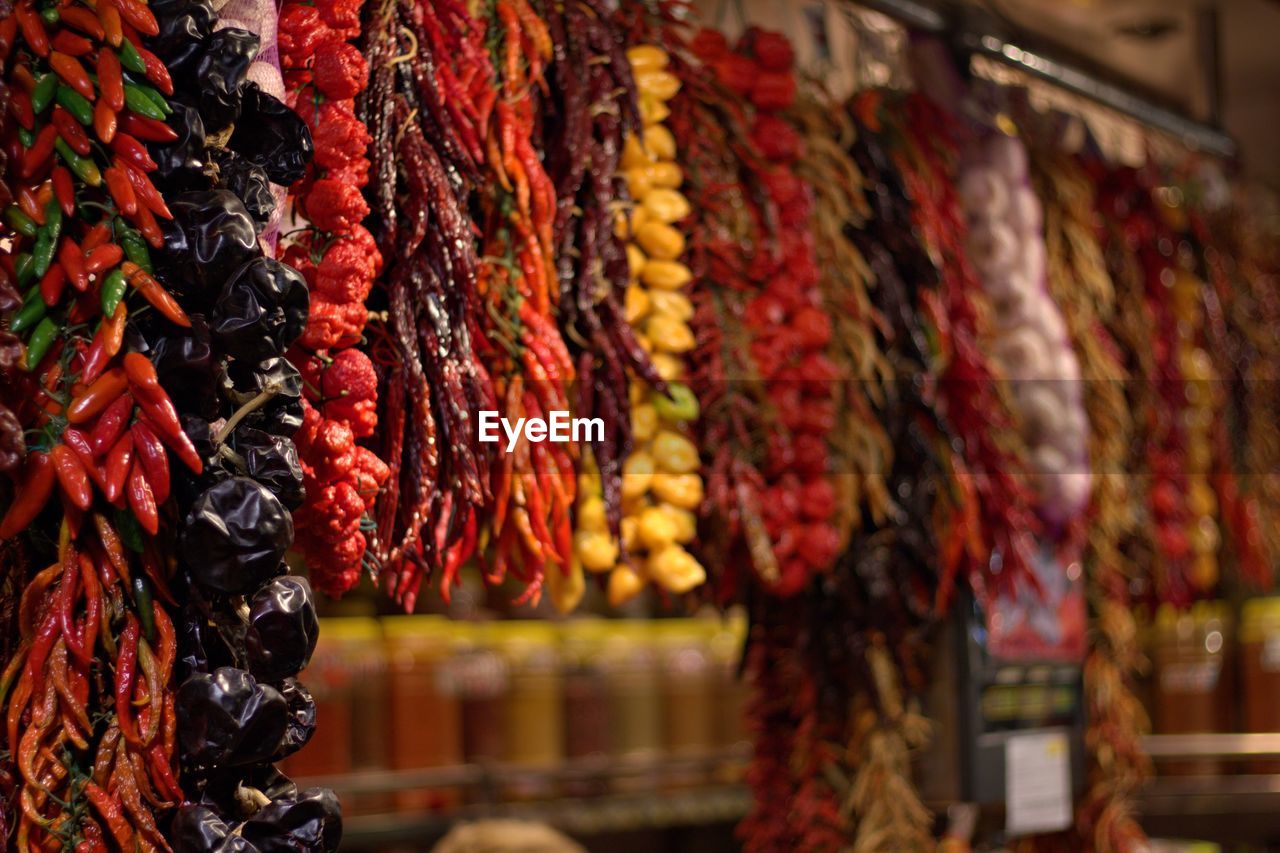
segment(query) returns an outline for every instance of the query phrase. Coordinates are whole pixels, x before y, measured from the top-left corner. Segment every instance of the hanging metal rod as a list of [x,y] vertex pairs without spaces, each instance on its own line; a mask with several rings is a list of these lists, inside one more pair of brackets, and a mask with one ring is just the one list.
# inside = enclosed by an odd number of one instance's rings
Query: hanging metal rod
[[1005,37],[966,29],[933,4],[910,0],[858,0],[858,4],[894,18],[910,28],[945,36],[964,53],[984,55],[1018,70],[1118,111],[1150,127],[1167,132],[1199,150],[1228,159],[1236,157],[1237,146],[1233,138],[1221,129],[1193,119],[1115,84],[1108,82],[1081,66],[1053,58],[1040,51],[1022,47]]

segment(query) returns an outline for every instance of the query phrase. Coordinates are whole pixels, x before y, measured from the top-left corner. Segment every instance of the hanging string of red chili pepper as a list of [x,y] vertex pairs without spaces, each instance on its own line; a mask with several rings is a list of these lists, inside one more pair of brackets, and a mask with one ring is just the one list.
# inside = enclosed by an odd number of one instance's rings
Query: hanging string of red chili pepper
[[367,65],[350,39],[359,35],[361,2],[322,2],[315,5],[289,2],[281,8],[280,60],[290,82],[298,84],[290,91],[290,103],[301,112],[311,130],[315,151],[310,172],[290,190],[298,212],[311,220],[310,228],[294,235],[282,258],[305,275],[311,295],[307,327],[291,360],[298,365],[305,383],[304,421],[294,438],[303,464],[306,499],[293,516],[297,532],[295,547],[303,554],[314,586],[335,597],[351,589],[359,580],[374,527],[372,513],[379,493],[391,472],[372,450],[355,442],[373,436],[378,426],[377,374],[368,354],[354,346],[361,338],[368,313],[364,305],[383,263],[371,233],[360,223],[369,212],[364,198],[340,188],[360,188],[368,184],[370,135],[355,113],[355,98],[367,87]]
[[155,849],[169,849],[154,816],[184,799],[176,780],[174,699],[171,676],[176,656],[175,628],[157,596],[170,603],[169,568],[154,540],[171,487],[167,450],[198,474],[203,465],[148,357],[124,350],[125,321],[154,308],[157,322],[181,329],[191,323],[172,295],[151,276],[147,246],[163,242],[158,219],[172,216],[149,176],[157,168],[141,141],[177,138],[163,122],[173,88],[166,69],[142,44],[159,29],[146,5],[129,1],[41,10],[28,0],[0,21],[0,52],[7,67],[9,108],[4,130],[6,161],[3,270],[6,290],[26,289],[22,297],[6,299],[4,378],[6,412],[31,438],[16,433],[11,462],[27,457],[0,528],[0,539],[13,540],[52,519],[46,506],[56,492],[62,506],[53,541],[31,537],[34,552],[54,552],[54,562],[28,582],[19,607],[19,643],[0,681],[6,714],[6,739],[17,772],[15,844],[101,847],[106,837]]
[[964,251],[966,228],[956,189],[958,127],[953,118],[922,94],[911,94],[895,105],[903,135],[894,155],[913,205],[914,219],[940,276],[938,287],[919,291],[920,309],[928,318],[935,338],[939,402],[945,418],[961,445],[950,460],[953,486],[958,490],[943,552],[943,571],[936,607],[946,613],[957,573],[963,572],[980,603],[1001,592],[1013,594],[1025,583],[1037,584],[1029,562],[1033,534],[1038,528],[1025,478],[1025,456],[1016,435],[1001,378],[993,370],[979,340],[984,336],[981,288]]
[[485,69],[489,68],[482,32],[460,2],[425,7],[402,1],[367,6],[363,48],[372,69],[369,88],[361,98],[362,115],[374,141],[370,150],[373,230],[384,258],[394,258],[380,279],[377,299],[385,301],[387,317],[370,326],[374,361],[380,366],[387,393],[378,454],[391,470],[375,509],[382,570],[390,594],[412,610],[423,575],[436,566],[443,567],[441,583],[446,595],[460,566],[478,547],[477,514],[492,498],[490,451],[480,444],[475,412],[497,409],[493,387],[476,351],[483,323],[478,287],[479,263],[466,193],[479,182],[485,134],[493,104]]

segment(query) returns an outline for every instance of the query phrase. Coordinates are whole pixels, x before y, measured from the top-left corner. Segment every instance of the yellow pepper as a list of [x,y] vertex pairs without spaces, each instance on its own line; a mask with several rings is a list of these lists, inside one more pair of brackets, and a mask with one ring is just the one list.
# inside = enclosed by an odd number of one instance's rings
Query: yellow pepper
[[694,307],[690,299],[681,292],[654,289],[649,295],[651,310],[656,313],[670,316],[679,321],[686,322],[692,318],[694,311]]
[[643,199],[651,189],[653,185],[649,170],[653,164],[624,170],[623,175],[628,187],[628,191],[632,199]]
[[631,285],[626,289],[624,301],[624,315],[628,323],[633,325],[649,313],[651,305],[651,297],[645,288],[635,285]]
[[[683,181],[683,173],[681,168],[673,162],[659,162],[650,164],[643,168],[644,177],[652,187],[677,189]],[[633,194],[633,198],[642,199],[644,195],[637,195]]]
[[650,95],[640,93],[639,102],[639,109],[641,120],[645,127],[646,133],[650,127],[657,126],[670,116],[670,110],[665,101]]
[[686,544],[690,542],[697,536],[697,516],[692,512],[663,502],[658,508],[670,519],[676,530],[674,540],[679,543]]
[[[587,570],[594,572],[608,571],[616,564],[619,554],[618,546],[607,532],[578,531],[574,536],[575,553]],[[549,570],[555,570],[554,566]]]
[[651,220],[669,224],[677,222],[690,214],[691,206],[687,199],[679,191],[672,189],[654,187],[647,195],[643,197],[642,204]]
[[649,156],[650,160],[675,160],[677,149],[675,138],[669,129],[660,124],[645,130],[643,144],[644,150]]
[[628,61],[634,74],[644,71],[659,71],[667,67],[669,63],[669,57],[666,51],[659,46],[644,44],[633,46],[627,49],[626,54]]
[[647,569],[654,581],[673,594],[682,594],[705,582],[706,578],[706,571],[695,558],[681,547],[673,544],[651,555],[647,562]]
[[623,497],[635,497],[643,495],[648,491],[655,469],[653,458],[643,450],[632,453],[623,465],[622,474],[621,490]]
[[654,436],[658,425],[658,417],[656,408],[652,404],[644,403],[631,408],[631,429],[634,442],[646,442]]
[[685,369],[684,361],[679,358],[664,352],[657,352],[652,354],[652,361],[660,376],[668,382],[677,381],[683,377]]
[[650,450],[658,468],[664,472],[678,474],[686,474],[696,471],[700,465],[699,454],[694,444],[687,438],[673,431],[664,429],[659,431],[653,440]]
[[653,345],[655,350],[671,353],[684,353],[693,349],[695,342],[693,332],[687,323],[664,315],[652,315],[646,320],[644,334]]
[[616,608],[621,606],[643,591],[644,581],[636,572],[626,565],[619,565],[613,569],[608,580],[607,597],[610,605]]
[[640,273],[640,279],[645,285],[658,289],[671,291],[678,290],[686,286],[692,279],[692,274],[688,267],[674,260],[661,260],[651,259],[646,262]]
[[582,500],[577,509],[577,528],[583,531],[596,532],[607,532],[607,521],[604,503],[601,497],[597,495],[592,495]]
[[626,245],[626,252],[628,265],[630,274],[633,280],[639,279],[646,265],[647,259],[642,250],[634,243],[628,242]]
[[641,542],[651,550],[658,550],[674,543],[676,536],[679,531],[674,521],[658,507],[649,507],[639,514],[637,531]]
[[624,141],[624,147],[620,157],[619,165],[623,170],[627,170],[648,165],[652,159],[648,154],[637,136],[629,134]]
[[585,592],[585,580],[582,565],[577,559],[571,559],[567,573],[558,566],[550,565],[544,573],[544,581],[553,605],[560,614],[568,614],[578,606]]
[[656,260],[676,260],[685,249],[685,239],[680,231],[664,223],[649,219],[636,229],[636,241],[649,257]]
[[675,75],[663,70],[644,70],[634,74],[636,86],[638,91],[663,101],[669,100],[680,90],[681,82]]
[[696,510],[703,500],[703,484],[700,476],[694,473],[680,474],[660,472],[651,476],[649,485],[656,498],[682,509]]
[[621,520],[620,527],[622,546],[629,554],[636,551],[639,545],[639,528],[638,514],[632,513],[625,513]]

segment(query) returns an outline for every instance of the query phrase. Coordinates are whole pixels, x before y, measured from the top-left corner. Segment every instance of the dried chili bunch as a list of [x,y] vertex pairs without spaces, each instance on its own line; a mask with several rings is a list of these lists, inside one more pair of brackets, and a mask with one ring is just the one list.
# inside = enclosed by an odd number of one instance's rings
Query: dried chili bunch
[[341,834],[340,808],[330,790],[299,790],[270,765],[306,745],[315,727],[315,703],[295,677],[306,666],[317,639],[317,621],[308,581],[290,576],[283,558],[293,541],[292,509],[302,500],[303,474],[293,437],[303,423],[302,378],[285,354],[306,329],[309,297],[305,280],[295,269],[266,255],[268,240],[259,236],[276,212],[261,190],[271,183],[286,185],[302,177],[312,153],[311,135],[302,119],[255,81],[273,79],[257,58],[259,38],[248,30],[232,27],[215,30],[217,16],[206,2],[157,3],[158,33],[149,44],[171,70],[175,86],[170,123],[177,138],[151,146],[174,217],[153,260],[157,278],[177,291],[177,299],[192,318],[191,330],[178,335],[139,325],[160,385],[168,390],[204,463],[203,473],[175,484],[176,532],[166,553],[182,569],[174,592],[181,619],[175,675],[176,736],[186,801],[174,816],[168,836],[176,850],[207,850],[228,842],[258,848],[334,849]]
[[864,226],[872,213],[864,194],[864,176],[849,152],[856,134],[852,117],[816,85],[802,91],[788,114],[798,125],[803,146],[795,170],[814,191],[814,208],[811,220],[821,289],[833,329],[827,349],[828,358],[839,367],[840,377],[835,386],[836,418],[828,439],[837,498],[833,524],[839,534],[843,551],[854,531],[864,527],[863,512],[869,513],[871,527],[881,527],[889,518],[893,502],[884,482],[893,464],[893,447],[876,410],[883,405],[894,372],[881,347],[880,331],[887,321],[872,303],[870,292],[877,280],[851,233]]
[[1199,308],[1204,320],[1200,341],[1218,373],[1217,381],[1197,383],[1193,395],[1219,412],[1225,410],[1229,417],[1213,416],[1209,431],[1214,463],[1211,476],[1219,504],[1219,517],[1224,530],[1224,541],[1238,575],[1254,588],[1268,590],[1275,580],[1267,554],[1274,553],[1264,541],[1262,504],[1270,478],[1249,476],[1263,469],[1249,467],[1246,435],[1250,420],[1267,411],[1265,399],[1259,399],[1249,373],[1259,358],[1254,330],[1236,325],[1242,317],[1247,325],[1248,313],[1233,309],[1240,293],[1247,302],[1251,291],[1259,286],[1247,280],[1248,276],[1232,277],[1231,269],[1238,268],[1224,245],[1237,230],[1212,228],[1203,204],[1189,202],[1185,209],[1196,268],[1206,282],[1200,290]]
[[355,97],[367,87],[367,66],[350,39],[358,37],[363,2],[326,2],[318,4],[286,3],[281,9],[281,56],[287,79],[295,85],[288,99],[305,115],[316,149],[308,174],[291,188],[297,210],[309,219],[309,227],[295,234],[283,257],[306,276],[311,296],[307,326],[295,356],[305,383],[304,428],[298,435],[306,498],[295,514],[296,547],[305,557],[312,582],[323,592],[338,597],[359,582],[373,528],[372,509],[391,471],[373,451],[355,442],[373,436],[378,426],[377,372],[367,353],[357,347],[368,315],[365,303],[383,263],[371,233],[361,224],[369,209],[358,189],[366,185],[371,164],[365,153],[372,139],[355,112]]
[[367,5],[363,44],[371,69],[370,85],[359,101],[360,113],[370,133],[372,229],[383,257],[391,259],[374,293],[386,302],[387,319],[371,325],[375,354],[387,392],[377,454],[391,470],[375,509],[380,563],[389,592],[408,609],[412,609],[424,574],[436,565],[442,567],[440,583],[446,595],[460,566],[477,548],[477,513],[492,500],[490,453],[481,444],[471,413],[498,408],[491,382],[473,347],[483,322],[477,286],[479,262],[468,205],[468,190],[479,182],[484,140],[495,100],[483,31],[461,3],[418,5],[404,0]]
[[681,81],[680,91],[670,102],[670,123],[687,177],[683,189],[693,210],[686,224],[688,249],[685,261],[697,286],[692,287],[694,347],[688,354],[689,384],[700,404],[695,444],[711,457],[704,459],[705,497],[701,511],[700,538],[702,553],[718,555],[708,562],[716,599],[729,602],[742,595],[752,576],[777,580],[780,568],[762,517],[761,447],[775,417],[764,405],[764,389],[748,350],[748,338],[742,314],[747,296],[761,286],[754,260],[767,244],[760,220],[750,214],[750,199],[757,199],[771,211],[772,205],[747,162],[759,159],[748,132],[749,122],[742,101],[708,72],[711,60],[728,50],[723,34],[704,28],[689,40],[690,54],[673,44],[671,70]]
[[1217,498],[1206,476],[1211,460],[1211,448],[1203,420],[1195,423],[1184,415],[1195,402],[1188,395],[1188,369],[1198,372],[1212,369],[1205,358],[1192,361],[1179,351],[1185,346],[1178,325],[1198,317],[1198,283],[1187,268],[1190,248],[1157,205],[1151,176],[1121,167],[1096,171],[1100,187],[1096,202],[1106,229],[1104,243],[1119,303],[1112,328],[1126,355],[1130,374],[1137,380],[1129,385],[1139,442],[1130,464],[1148,475],[1144,517],[1151,541],[1153,591],[1159,601],[1185,605],[1214,588],[1218,580]]
[[[648,186],[672,187],[679,184],[679,168],[667,163],[624,175],[618,167],[626,135],[641,133],[641,123],[634,78],[624,51],[622,27],[607,4],[598,0],[544,4],[543,11],[555,50],[547,72],[548,96],[543,100],[542,147],[556,202],[553,232],[561,325],[567,339],[576,344],[578,390],[577,415],[603,421],[604,437],[591,443],[611,534],[620,533],[622,464],[632,448],[631,417],[628,371],[663,393],[667,386],[626,319],[624,303],[629,276],[624,227],[616,228],[620,202],[643,195]],[[678,258],[684,248],[684,236],[670,224],[654,221],[636,228],[636,242],[652,257],[668,260]]]
[[[510,422],[522,417],[550,417],[550,412],[570,410],[569,389],[576,370],[557,325],[553,308],[559,297],[555,268],[555,226],[556,192],[535,147],[541,136],[534,117],[537,88],[547,86],[543,74],[553,55],[548,26],[526,0],[501,0],[485,5],[483,25],[491,46],[495,105],[484,138],[486,155],[480,204],[484,228],[480,274],[484,362],[493,379],[499,411]],[[562,608],[582,594],[582,576],[572,563],[572,511],[577,492],[576,449],[572,444],[518,441],[514,448],[503,448],[492,469],[489,548],[484,556],[489,582],[501,583],[509,574],[526,586],[518,600],[538,600],[547,571],[555,576],[547,582]]]
[[1107,330],[1116,315],[1116,295],[1094,224],[1095,199],[1092,181],[1079,162],[1059,149],[1056,132],[1030,145],[1032,179],[1044,207],[1047,279],[1051,294],[1061,310],[1080,365],[1085,409],[1090,423],[1089,456],[1095,479],[1087,512],[1087,532],[1082,555],[1087,593],[1096,623],[1084,669],[1084,682],[1091,720],[1086,742],[1091,757],[1090,786],[1077,811],[1077,829],[1091,846],[1102,851],[1124,851],[1145,837],[1133,817],[1132,797],[1150,775],[1150,762],[1141,751],[1140,738],[1147,727],[1147,717],[1134,692],[1134,679],[1143,660],[1128,590],[1136,567],[1127,551],[1136,533],[1135,493],[1125,472],[1135,434],[1124,391],[1126,375],[1117,344]]
[[939,407],[960,445],[951,458],[952,480],[959,493],[953,502],[938,602],[939,612],[946,612],[957,572],[963,571],[978,601],[985,604],[997,593],[1015,591],[1024,583],[1036,583],[1030,567],[1031,536],[1038,529],[1026,480],[1026,458],[1010,409],[1008,389],[984,352],[988,311],[964,246],[967,232],[956,189],[957,125],[942,109],[922,95],[914,93],[892,106],[904,135],[893,153],[913,206],[913,217],[924,245],[939,270],[938,287],[920,290],[920,310],[928,317],[937,349]]

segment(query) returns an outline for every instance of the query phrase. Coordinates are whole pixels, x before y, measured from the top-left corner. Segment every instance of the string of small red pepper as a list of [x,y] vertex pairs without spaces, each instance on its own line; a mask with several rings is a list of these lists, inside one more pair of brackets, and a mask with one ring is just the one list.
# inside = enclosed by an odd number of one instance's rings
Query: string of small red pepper
[[938,394],[942,413],[960,442],[959,451],[951,455],[952,485],[956,490],[946,539],[942,547],[942,573],[937,602],[938,613],[947,612],[957,574],[963,572],[980,604],[1001,593],[1014,594],[1022,584],[1037,584],[1030,566],[1032,537],[1038,527],[1025,477],[1025,454],[1016,435],[1001,378],[994,372],[980,342],[986,332],[983,326],[982,292],[964,249],[966,228],[955,185],[959,129],[956,120],[922,94],[911,94],[895,105],[903,137],[894,154],[914,208],[915,221],[940,276],[939,288],[919,291],[920,309],[932,325],[939,368]]
[[[540,134],[535,115],[536,91],[547,88],[546,70],[553,57],[549,26],[526,0],[498,0],[485,6],[484,31],[492,46],[488,103],[492,105],[485,140],[484,181],[481,199],[483,229],[479,295],[484,307],[482,358],[493,380],[501,415],[513,423],[519,418],[549,418],[551,411],[570,411],[569,390],[577,372],[556,324],[555,307],[561,299],[556,277],[556,189],[538,152]],[[572,551],[572,510],[577,492],[577,446],[519,441],[514,448],[501,448],[492,470],[492,502],[486,516],[489,546],[484,553],[486,577],[491,584],[501,584],[509,575],[525,586],[517,601],[539,601],[545,571],[567,572]]]
[[310,227],[294,235],[282,258],[306,276],[311,296],[307,327],[290,359],[299,368],[306,386],[303,425],[294,438],[303,468],[306,499],[293,515],[297,534],[294,547],[304,555],[313,586],[330,595],[338,597],[355,586],[367,565],[368,537],[373,535],[372,509],[391,471],[375,452],[355,441],[372,437],[378,426],[377,376],[371,358],[358,347],[367,316],[365,304],[383,262],[371,233],[361,224],[369,208],[357,191],[368,183],[370,133],[355,114],[355,98],[368,86],[367,64],[350,40],[359,36],[362,2],[323,0],[318,3],[285,2],[281,10],[279,46],[282,66],[291,87],[289,101],[311,128],[315,151],[309,173],[290,189],[297,213],[310,219]]
[[[1153,560],[1149,573],[1155,600],[1183,605],[1214,588],[1219,578],[1215,554],[1191,546],[1193,509],[1187,488],[1191,446],[1182,413],[1188,409],[1185,360],[1179,358],[1179,321],[1194,308],[1194,294],[1188,294],[1186,281],[1180,288],[1177,311],[1170,296],[1180,273],[1180,238],[1156,205],[1152,176],[1127,167],[1108,169],[1094,169],[1108,262],[1122,307],[1113,323],[1115,336],[1121,341],[1132,373],[1139,381],[1130,383],[1129,393],[1140,440],[1132,464],[1151,473],[1144,500]],[[1203,514],[1212,511],[1216,501],[1206,482],[1195,497]],[[1207,442],[1197,440],[1197,452],[1208,452]]]
[[370,134],[372,230],[388,266],[374,290],[377,303],[386,305],[386,319],[371,324],[372,352],[386,390],[378,453],[391,470],[375,508],[382,573],[389,592],[411,611],[424,575],[439,567],[442,592],[447,595],[461,566],[480,546],[478,512],[492,500],[491,452],[480,443],[475,413],[498,408],[490,378],[478,355],[484,322],[478,289],[480,266],[468,194],[479,185],[493,100],[483,30],[460,1],[423,6],[402,0],[367,5],[363,44],[371,69],[370,85],[358,104]]
[[[0,678],[8,749],[17,770],[16,843],[20,849],[51,844],[101,849],[109,837],[122,847],[169,849],[153,815],[183,800],[175,770],[175,718],[171,675],[176,656],[175,629],[159,599],[173,601],[168,589],[170,565],[156,536],[171,484],[166,446],[196,473],[203,467],[147,357],[123,351],[125,319],[144,310],[131,288],[166,322],[182,328],[191,324],[172,296],[151,275],[146,243],[161,244],[160,219],[171,215],[147,174],[157,168],[142,143],[177,137],[163,122],[172,86],[165,66],[142,45],[159,28],[147,6],[135,0],[41,8],[26,0],[0,20],[0,54],[5,62],[8,103],[5,232],[10,244],[0,260],[6,279],[27,291],[5,320],[23,357],[5,361],[5,404],[28,432],[26,463],[0,527],[3,540],[27,534],[33,552],[53,557],[25,588],[18,611],[19,644]],[[56,491],[62,512],[45,508]]]

